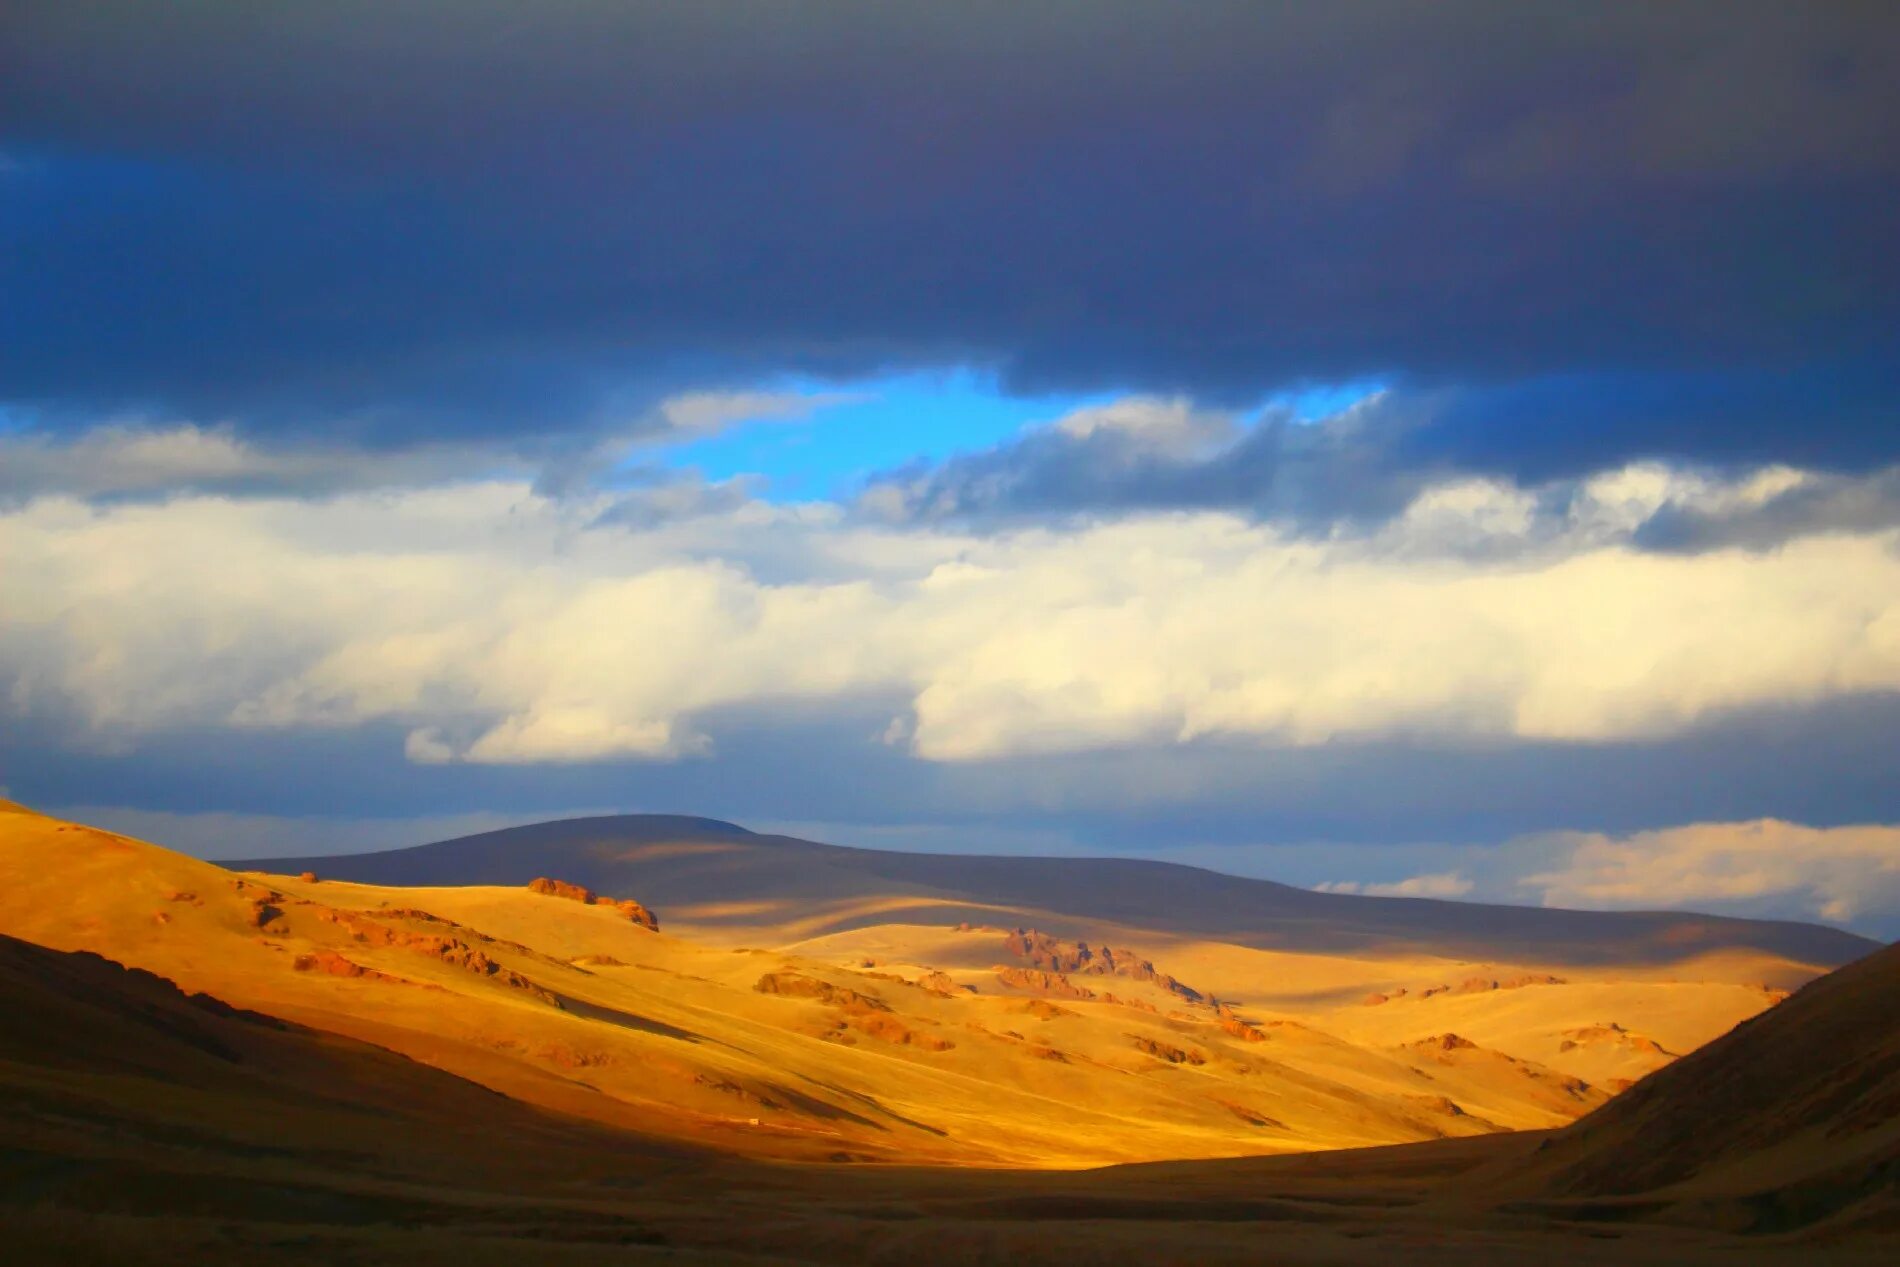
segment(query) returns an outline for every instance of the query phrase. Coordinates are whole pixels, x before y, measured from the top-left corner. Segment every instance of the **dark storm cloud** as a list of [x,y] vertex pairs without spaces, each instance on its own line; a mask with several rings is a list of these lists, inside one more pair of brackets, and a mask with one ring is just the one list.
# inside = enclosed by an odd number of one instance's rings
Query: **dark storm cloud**
[[[1655,448],[1866,467],[1896,456],[1893,379],[1873,368],[1900,352],[1900,261],[1891,230],[1900,134],[1900,19],[1886,3],[1735,4],[841,4],[353,3],[316,6],[15,0],[0,40],[0,395],[53,422],[129,405],[253,427],[340,427],[379,444],[453,431],[591,429],[663,391],[791,370],[842,375],[923,363],[982,363],[1014,390],[1132,388],[1243,402],[1290,383],[1367,378],[1503,392],[1422,444],[1426,461],[1572,469]],[[1727,382],[1734,374],[1782,376],[1788,398],[1822,401],[1796,429],[1783,406],[1737,420],[1718,397],[1755,400],[1753,387],[1666,391],[1635,410],[1569,390],[1560,421],[1510,406],[1518,383]]]
[[1733,467],[1781,462],[1825,470],[1866,470],[1900,458],[1900,360],[1846,357],[1796,366],[1740,366],[1718,371],[1609,372],[1546,376],[1518,382],[1445,393],[1430,407],[1430,425],[1413,426],[1402,442],[1405,459],[1540,479],[1587,473],[1602,464],[1605,456],[1684,461],[1713,460]]
[[1838,477],[1815,478],[1760,503],[1720,509],[1664,508],[1639,528],[1634,539],[1643,548],[1684,553],[1719,548],[1771,549],[1795,537],[1830,532],[1855,533],[1875,532],[1900,526],[1900,469],[1888,469],[1862,478]]
[[[1753,466],[1774,457],[1773,448],[1731,450],[1732,463],[1673,466],[1684,481],[1683,495],[1666,501],[1640,522],[1577,535],[1593,465],[1550,461],[1528,436],[1515,452],[1519,468],[1501,470],[1495,454],[1452,444],[1462,423],[1499,410],[1485,392],[1385,392],[1323,419],[1302,422],[1282,408],[1247,419],[1174,401],[1139,399],[1082,411],[996,446],[875,476],[859,500],[860,510],[886,520],[1006,529],[1053,516],[1083,519],[1140,511],[1211,510],[1235,512],[1301,535],[1330,537],[1378,532],[1436,482],[1470,472],[1518,477],[1512,488],[1526,495],[1526,521],[1505,534],[1414,524],[1397,545],[1407,550],[1484,557],[1604,543],[1603,531],[1644,550],[1686,554],[1730,547],[1770,549],[1799,537],[1832,532],[1869,533],[1900,526],[1900,467],[1831,474],[1817,454],[1796,483],[1744,497]],[[1696,446],[1660,443],[1659,429],[1620,428],[1606,410],[1603,425],[1629,437],[1625,458],[1687,458],[1695,462]],[[1729,495],[1695,495],[1697,475],[1728,490]],[[1809,442],[1791,412],[1790,450]],[[1075,425],[1095,417],[1145,425]],[[1527,408],[1525,418],[1540,421],[1549,415]]]
[[1398,446],[1408,430],[1428,419],[1424,403],[1384,394],[1317,422],[1301,422],[1289,411],[1276,408],[1245,422],[1221,412],[1191,410],[1185,401],[1133,400],[1071,416],[1073,420],[1108,415],[1148,425],[1075,427],[1072,420],[1035,430],[990,449],[875,476],[861,504],[868,510],[901,520],[1007,524],[1039,516],[1177,509],[1232,509],[1308,531],[1325,532],[1343,521],[1378,523],[1401,511],[1428,479],[1433,467],[1403,463]]

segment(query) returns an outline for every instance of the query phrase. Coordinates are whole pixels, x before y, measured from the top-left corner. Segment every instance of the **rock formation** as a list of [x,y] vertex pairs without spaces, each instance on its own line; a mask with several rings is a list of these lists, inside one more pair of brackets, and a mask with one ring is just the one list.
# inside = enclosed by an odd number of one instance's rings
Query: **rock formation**
[[996,979],[1005,986],[1032,991],[1056,997],[1082,1000],[1095,999],[1095,992],[1071,982],[1067,975],[1042,969],[1028,969],[1005,966],[995,968]]
[[346,928],[354,941],[373,946],[395,948],[430,957],[473,974],[490,978],[508,987],[521,990],[559,1008],[558,998],[523,975],[506,967],[481,950],[456,937],[435,933],[419,933],[391,927],[367,913],[320,907],[316,913],[318,919]]
[[1151,983],[1190,1002],[1211,1003],[1210,997],[1157,969],[1154,964],[1130,951],[1104,946],[1092,947],[1086,942],[1068,943],[1033,929],[1017,928],[1004,937],[1005,948],[1012,956],[1048,973],[1117,976]]
[[631,922],[653,931],[658,931],[658,919],[649,908],[632,899],[618,899],[594,893],[585,886],[565,882],[546,877],[538,877],[527,885],[530,892],[575,901],[585,905],[603,906],[617,910]]
[[763,974],[753,988],[756,992],[787,997],[809,998],[851,1010],[889,1012],[889,1007],[881,999],[804,974],[787,971],[779,971]]
[[1189,1049],[1180,1048],[1153,1038],[1139,1035],[1128,1035],[1135,1049],[1171,1064],[1205,1065],[1207,1059],[1202,1053]]

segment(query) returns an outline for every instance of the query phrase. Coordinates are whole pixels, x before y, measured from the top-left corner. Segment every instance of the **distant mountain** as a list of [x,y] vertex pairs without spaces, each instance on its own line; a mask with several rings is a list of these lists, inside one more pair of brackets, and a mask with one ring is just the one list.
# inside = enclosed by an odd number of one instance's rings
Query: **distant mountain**
[[1644,1197],[1650,1201],[1739,1202],[1751,1231],[1805,1224],[1861,1207],[1878,1207],[1888,1219],[1900,1219],[1900,944],[1886,948],[1808,984],[1789,999],[1648,1077],[1603,1107],[1552,1137],[1529,1163],[1513,1165],[1513,1182],[1556,1198]]
[[639,899],[662,915],[688,908],[699,923],[762,923],[759,912],[794,908],[817,923],[810,935],[903,920],[934,923],[961,918],[1004,924],[1012,910],[1028,908],[1067,917],[1079,928],[1098,923],[1204,937],[1256,948],[1338,953],[1419,951],[1465,959],[1534,959],[1556,963],[1670,963],[1729,948],[1760,951],[1818,967],[1832,967],[1863,956],[1879,944],[1841,930],[1809,924],[1662,912],[1598,912],[1323,893],[1171,863],[1128,859],[949,855],[857,849],[752,832],[731,823],[684,816],[630,815],[563,820],[499,830],[410,848],[369,854],[228,862],[226,866],[292,873],[303,870],[365,883],[408,886],[519,885],[544,875]]

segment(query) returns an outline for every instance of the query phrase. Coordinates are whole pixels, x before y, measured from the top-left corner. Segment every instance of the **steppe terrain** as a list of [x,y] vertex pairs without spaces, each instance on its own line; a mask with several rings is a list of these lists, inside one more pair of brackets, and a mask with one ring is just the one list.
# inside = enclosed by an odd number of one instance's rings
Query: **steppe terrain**
[[[1784,989],[1853,956],[1856,939],[1818,929],[1668,916],[1645,920],[1267,891],[1282,904],[1324,898],[1322,910],[1290,919],[1197,909],[1143,863],[1091,877],[1088,864],[1032,862],[1028,881],[986,876],[1012,860],[912,859],[757,838],[637,840],[606,868],[529,838],[504,837],[517,882],[440,885],[483,840],[430,847],[433,872],[404,886],[339,880],[402,855],[299,862],[297,874],[240,873],[81,825],[13,812],[0,851],[0,931],[55,949],[92,951],[242,1007],[384,1047],[540,1106],[756,1157],[1051,1168],[1364,1146],[1560,1126],[1605,1102],[1614,1091],[1772,1004]],[[982,895],[938,892],[892,866],[935,866],[987,883]],[[1229,906],[1243,882],[1186,872]],[[629,907],[559,892],[578,879]],[[1601,962],[1620,936],[1632,961]],[[1558,928],[1544,945],[1536,921],[1551,915]]]
[[1779,1003],[1784,993],[1875,947],[1831,929],[1674,915],[1611,916],[1337,897],[1147,864],[912,858],[767,838],[700,820],[601,819],[553,840],[504,833],[391,854],[270,864],[292,873],[237,871],[10,805],[0,812],[0,935],[0,986],[12,1024],[1,1042],[8,1231],[47,1261],[359,1261],[522,1261],[626,1261],[647,1253],[706,1261],[1256,1261],[1266,1240],[1289,1262],[1599,1260],[1609,1237],[1620,1261],[1806,1261],[1819,1245],[1838,1261],[1878,1261],[1894,1228],[1900,963],[1886,950]]

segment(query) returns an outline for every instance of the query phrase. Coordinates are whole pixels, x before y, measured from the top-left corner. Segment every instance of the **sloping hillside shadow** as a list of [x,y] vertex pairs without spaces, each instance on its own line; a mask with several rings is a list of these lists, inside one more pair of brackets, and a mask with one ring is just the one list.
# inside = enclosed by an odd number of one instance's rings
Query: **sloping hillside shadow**
[[555,994],[563,1010],[584,1019],[595,1020],[632,1030],[678,1041],[693,1043],[710,1043],[730,1047],[731,1045],[671,1024],[563,994]]
[[[948,1138],[948,1131],[895,1112],[871,1095],[851,1090],[834,1083],[804,1076],[804,1081],[829,1093],[865,1106],[869,1110],[909,1127],[940,1138]],[[889,1130],[881,1124],[858,1117],[847,1110],[837,1109],[839,1113],[853,1120],[862,1122],[879,1130]]]

